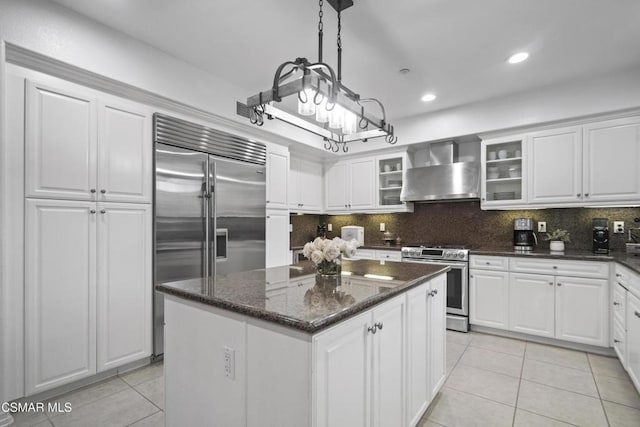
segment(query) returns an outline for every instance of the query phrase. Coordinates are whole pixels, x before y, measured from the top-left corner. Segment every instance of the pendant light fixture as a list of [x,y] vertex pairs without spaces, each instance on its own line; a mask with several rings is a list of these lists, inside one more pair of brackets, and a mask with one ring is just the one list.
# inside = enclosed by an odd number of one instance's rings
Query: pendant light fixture
[[303,57],[282,63],[275,72],[272,88],[247,98],[248,115],[251,123],[260,126],[264,124],[264,119],[278,119],[321,136],[324,141],[324,148],[336,152],[340,151],[347,152],[349,142],[359,140],[366,142],[369,138],[384,137],[387,143],[394,145],[397,141],[393,126],[387,123],[384,106],[376,98],[363,98],[342,84],[342,67],[341,12],[354,4],[352,0],[327,0],[337,13],[338,24],[337,41],[337,73],[327,64],[323,62],[323,0],[319,0],[318,45],[318,62],[312,63]]

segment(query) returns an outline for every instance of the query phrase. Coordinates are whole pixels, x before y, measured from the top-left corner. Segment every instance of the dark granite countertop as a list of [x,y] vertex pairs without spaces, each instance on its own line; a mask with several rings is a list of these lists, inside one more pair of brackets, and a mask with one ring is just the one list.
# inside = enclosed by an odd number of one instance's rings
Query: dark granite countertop
[[195,279],[158,284],[155,288],[164,293],[254,317],[310,333],[314,333],[365,310],[370,307],[422,283],[437,275],[447,271],[449,267],[424,263],[406,263],[365,260],[343,260],[341,281],[339,286],[321,285],[316,283],[315,269],[311,262],[305,261],[295,265],[239,272],[216,277],[215,284],[205,279]]
[[577,250],[567,249],[563,252],[559,253],[547,250],[521,251],[515,251],[512,246],[492,247],[481,247],[470,249],[470,255],[487,255],[517,257],[529,257],[559,259],[574,260],[597,261],[603,261],[607,262],[612,261],[618,262],[627,267],[640,274],[640,256],[631,254],[624,252],[615,252],[613,251],[608,254],[595,254],[592,252],[584,250]]

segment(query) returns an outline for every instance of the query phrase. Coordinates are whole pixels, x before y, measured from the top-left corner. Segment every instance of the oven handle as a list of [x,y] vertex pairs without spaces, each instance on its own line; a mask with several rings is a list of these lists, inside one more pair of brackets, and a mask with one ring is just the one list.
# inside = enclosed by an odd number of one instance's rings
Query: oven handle
[[402,262],[422,263],[426,263],[438,265],[444,265],[454,267],[467,267],[469,263],[461,262],[452,262],[437,260],[411,259],[413,258],[402,258]]

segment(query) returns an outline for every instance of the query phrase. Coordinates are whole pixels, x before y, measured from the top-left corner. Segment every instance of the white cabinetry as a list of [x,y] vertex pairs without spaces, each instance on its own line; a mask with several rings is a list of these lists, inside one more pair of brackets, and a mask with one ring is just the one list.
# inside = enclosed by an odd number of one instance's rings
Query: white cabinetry
[[151,279],[151,264],[152,218],[151,205],[115,203],[97,203],[97,245],[97,370],[101,371],[141,359],[151,353],[151,302],[152,295],[150,287]]
[[509,307],[509,274],[505,271],[499,271],[472,269],[470,270],[469,291],[469,305],[470,323],[476,325],[485,326],[500,329],[507,329],[508,325]]
[[269,144],[267,147],[266,172],[266,207],[274,209],[289,209],[288,198],[288,184],[289,162],[289,153],[287,148]]
[[583,188],[585,200],[593,203],[634,201],[640,200],[640,170],[638,166],[640,162],[640,116],[621,119],[611,120],[585,125],[583,129],[583,156],[584,160],[583,179]]
[[150,113],[145,107],[126,101],[104,96],[97,101],[94,93],[55,88],[28,81],[26,100],[25,171],[26,197],[103,201],[150,203],[152,198],[152,150]]
[[528,150],[529,174],[528,180],[529,188],[529,203],[549,204],[582,201],[582,131],[580,127],[570,127],[534,133],[529,136]]
[[291,257],[289,253],[290,244],[289,229],[289,210],[267,210],[266,215],[266,225],[265,229],[266,247],[266,259],[265,263],[266,267],[273,267],[291,264]]
[[151,354],[152,242],[152,150],[150,110],[145,106],[61,81],[54,86],[26,80],[25,103],[25,370],[25,394],[30,395],[147,357]]
[[376,208],[388,212],[413,212],[413,203],[404,203],[400,201],[400,195],[405,178],[406,171],[410,166],[408,155],[404,152],[376,156],[376,161]]
[[[505,209],[533,207],[612,206],[640,203],[640,170],[636,167],[640,162],[640,116],[576,124],[576,125],[484,140],[482,144],[482,194],[481,205],[483,209]],[[522,168],[522,180],[505,175],[505,171],[517,166],[520,160]],[[517,152],[517,144],[521,145],[522,159],[511,158],[509,153]],[[491,160],[496,156],[500,149],[507,153],[506,159]]]
[[407,294],[407,366],[406,375],[407,379],[406,398],[407,425],[415,426],[430,403],[440,389],[446,376],[445,323],[446,276],[439,276],[428,283],[411,290]]
[[509,318],[510,329],[519,332],[541,336],[554,337],[555,333],[555,283],[554,276],[517,273],[510,274],[509,304],[511,308]]
[[605,262],[542,259],[531,257],[494,257],[473,255],[470,260],[470,320],[472,324],[598,346],[608,346],[608,285],[609,265]]
[[95,203],[83,201],[29,200],[26,204],[25,322],[25,386],[27,395],[35,393],[91,375],[96,372],[96,224]]
[[376,426],[403,425],[403,401],[397,397],[403,395],[404,381],[401,373],[404,369],[404,336],[405,296],[403,295],[382,304],[366,314],[347,321],[314,338],[316,369],[316,410],[318,427],[375,425]]
[[151,207],[147,205],[100,203],[81,201],[26,199],[26,250],[27,258],[25,283],[26,355],[26,393],[31,395],[149,355],[151,351]]
[[374,187],[375,169],[374,158],[362,158],[348,161],[339,162],[329,167],[325,175],[325,188],[328,211],[337,212],[366,211],[375,208],[375,200]]
[[292,156],[290,159],[290,168],[288,180],[289,184],[289,204],[290,210],[294,212],[315,213],[321,213],[323,206],[323,190],[324,186],[323,173],[323,167],[321,163],[310,161]]
[[497,207],[524,204],[527,199],[526,192],[526,165],[523,155],[526,145],[526,137],[522,135],[516,135],[508,137],[484,140],[481,144],[481,203],[483,208]]
[[630,291],[627,296],[627,307],[626,311],[627,321],[627,362],[626,367],[629,374],[637,389],[640,390],[640,298]]

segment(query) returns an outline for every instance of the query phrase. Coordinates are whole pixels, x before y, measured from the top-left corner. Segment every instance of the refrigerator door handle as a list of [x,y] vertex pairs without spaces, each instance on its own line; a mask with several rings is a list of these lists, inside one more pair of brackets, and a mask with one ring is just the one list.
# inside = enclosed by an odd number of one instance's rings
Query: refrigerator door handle
[[216,209],[216,194],[214,190],[215,188],[216,174],[216,167],[215,160],[209,155],[208,178],[207,186],[208,190],[208,199],[209,213],[207,225],[208,225],[208,239],[207,244],[209,251],[208,255],[209,273],[209,278],[215,278],[216,272],[216,266],[217,252],[216,243],[217,239],[216,218],[217,214]]

